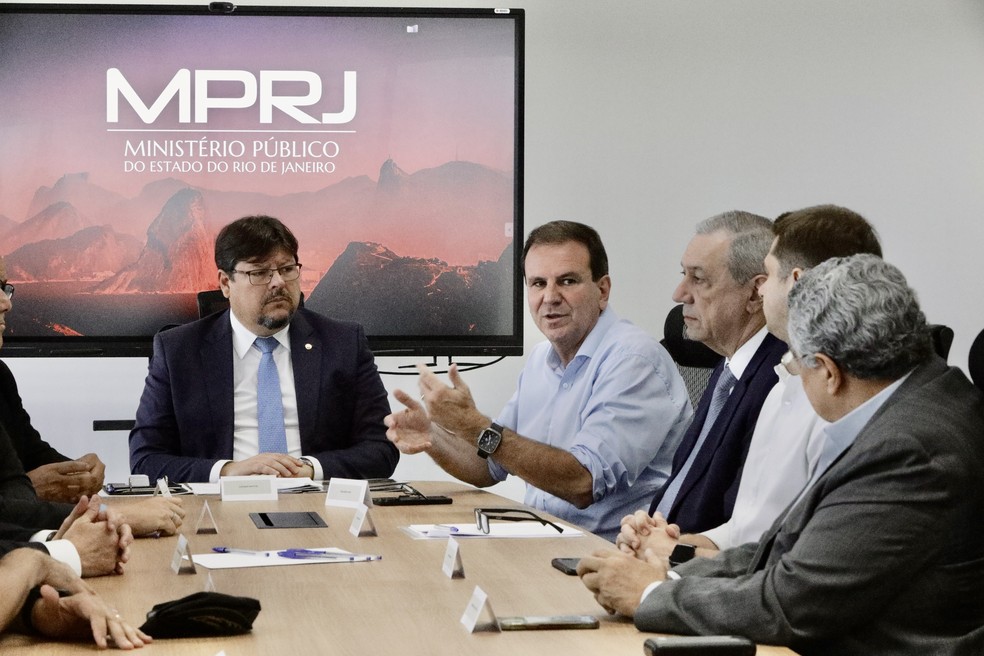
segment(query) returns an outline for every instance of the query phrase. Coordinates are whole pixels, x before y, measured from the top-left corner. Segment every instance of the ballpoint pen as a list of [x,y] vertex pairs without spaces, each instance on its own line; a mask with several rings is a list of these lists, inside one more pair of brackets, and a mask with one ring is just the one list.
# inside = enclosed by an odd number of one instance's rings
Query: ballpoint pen
[[293,559],[314,559],[347,562],[357,562],[379,560],[383,559],[381,555],[363,554],[354,554],[348,553],[317,550],[301,549],[288,549],[286,550],[277,552],[277,556]]
[[228,547],[223,547],[213,547],[211,551],[218,553],[231,553],[267,557],[271,556],[269,552],[240,549]]

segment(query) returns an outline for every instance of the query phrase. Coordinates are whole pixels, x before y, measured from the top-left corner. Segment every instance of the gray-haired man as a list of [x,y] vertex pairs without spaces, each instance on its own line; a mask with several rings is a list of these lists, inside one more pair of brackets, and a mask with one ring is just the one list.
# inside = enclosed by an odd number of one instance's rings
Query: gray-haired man
[[932,352],[928,328],[913,293],[898,269],[869,254],[828,261],[805,273],[789,294],[789,333],[792,350],[802,366],[803,386],[814,408],[830,424],[818,467],[803,493],[759,541],[724,551],[715,559],[696,559],[667,572],[658,559],[645,562],[612,550],[583,560],[578,572],[604,608],[634,616],[640,630],[675,633],[742,634],[758,642],[787,645],[803,654],[975,654],[984,652],[984,534],[978,528],[984,505],[984,397],[958,368],[950,368]]

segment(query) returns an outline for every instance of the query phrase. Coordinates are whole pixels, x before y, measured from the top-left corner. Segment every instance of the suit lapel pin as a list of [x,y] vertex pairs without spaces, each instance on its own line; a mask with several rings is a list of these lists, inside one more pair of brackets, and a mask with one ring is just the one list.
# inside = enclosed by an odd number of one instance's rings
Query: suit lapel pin
[[312,344],[308,343],[305,344],[305,349],[310,351],[313,347]]

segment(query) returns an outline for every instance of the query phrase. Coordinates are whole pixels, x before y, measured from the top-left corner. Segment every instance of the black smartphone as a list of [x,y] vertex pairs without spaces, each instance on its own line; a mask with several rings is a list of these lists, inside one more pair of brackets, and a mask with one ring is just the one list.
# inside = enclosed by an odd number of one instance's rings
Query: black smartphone
[[436,495],[432,496],[404,495],[399,496],[379,497],[373,497],[373,504],[379,506],[427,505],[440,505],[451,504],[453,500],[449,497]]
[[576,568],[579,562],[580,558],[553,558],[550,564],[555,568],[568,575],[577,575]]
[[646,656],[699,656],[710,655],[733,656],[753,656],[756,652],[756,645],[751,641],[741,636],[667,636],[647,639],[644,644],[644,649]]
[[504,631],[515,630],[553,630],[576,629],[598,629],[599,621],[596,617],[588,615],[565,615],[563,616],[535,616],[503,617],[498,619],[500,629]]

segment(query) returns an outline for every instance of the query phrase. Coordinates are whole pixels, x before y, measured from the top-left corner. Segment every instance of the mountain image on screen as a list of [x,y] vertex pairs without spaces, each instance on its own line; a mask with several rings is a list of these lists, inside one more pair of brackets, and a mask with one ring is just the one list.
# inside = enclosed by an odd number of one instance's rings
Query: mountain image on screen
[[130,198],[92,184],[86,173],[65,174],[54,185],[37,188],[24,221],[0,216],[0,251],[6,260],[8,279],[18,285],[17,309],[7,317],[7,335],[138,335],[197,318],[196,292],[218,287],[213,255],[214,236],[222,226],[244,215],[267,214],[282,219],[298,237],[303,273],[301,284],[309,308],[333,317],[360,321],[370,335],[500,334],[509,330],[511,321],[513,248],[513,195],[511,174],[471,162],[455,161],[407,174],[391,159],[381,164],[377,181],[365,175],[346,178],[315,191],[278,194],[256,191],[226,191],[191,185],[173,176],[149,183]]

